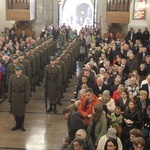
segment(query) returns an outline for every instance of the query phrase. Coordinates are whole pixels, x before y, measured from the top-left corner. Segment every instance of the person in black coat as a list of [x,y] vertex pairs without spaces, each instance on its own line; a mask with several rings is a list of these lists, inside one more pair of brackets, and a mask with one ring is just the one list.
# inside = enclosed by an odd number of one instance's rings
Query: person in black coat
[[128,95],[127,91],[123,91],[121,92],[121,96],[116,102],[116,106],[119,106],[121,108],[121,112],[124,113],[125,110],[128,105],[129,101]]
[[77,130],[82,129],[86,129],[85,125],[84,124],[83,119],[80,113],[78,112],[70,112],[72,111],[68,108],[64,108],[63,111],[63,115],[64,115],[66,120],[68,120],[67,125],[68,123],[68,130],[69,130],[68,132],[69,136],[71,139],[72,141],[75,137],[75,132],[76,134]]
[[149,105],[145,111],[144,110],[143,117],[143,122],[142,135],[146,141],[149,137],[150,138],[149,134],[150,136],[150,107]]
[[150,105],[150,102],[147,98],[147,91],[143,90],[140,91],[140,96],[139,97],[136,101],[137,105],[140,111],[141,110],[143,112],[145,112],[147,107]]
[[98,79],[97,77],[96,83],[93,88],[93,91],[96,96],[99,97],[102,95],[103,91],[108,90],[109,90],[109,87],[108,86],[104,84],[103,78],[99,77]]

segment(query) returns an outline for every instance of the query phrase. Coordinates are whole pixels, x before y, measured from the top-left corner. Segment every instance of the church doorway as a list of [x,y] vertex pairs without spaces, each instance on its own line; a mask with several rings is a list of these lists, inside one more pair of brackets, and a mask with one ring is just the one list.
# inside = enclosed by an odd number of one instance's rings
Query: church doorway
[[65,23],[67,25],[71,26],[71,28],[77,29],[82,27],[86,25],[89,26],[93,26],[94,9],[94,5],[93,0],[66,0],[62,1],[62,7],[60,15],[60,22],[61,24]]

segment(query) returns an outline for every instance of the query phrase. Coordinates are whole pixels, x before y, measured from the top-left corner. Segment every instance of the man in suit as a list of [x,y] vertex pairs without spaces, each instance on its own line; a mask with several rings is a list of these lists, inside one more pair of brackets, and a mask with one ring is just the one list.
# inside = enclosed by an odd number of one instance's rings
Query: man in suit
[[93,86],[93,90],[94,94],[98,97],[101,97],[103,92],[103,91],[108,90],[109,90],[109,88],[105,83],[104,85],[104,81],[103,78],[99,77],[96,81],[96,83],[94,87]]
[[142,88],[140,89],[147,91],[148,94],[147,95],[148,100],[150,100],[150,74],[148,74],[147,77],[147,83],[142,85]]

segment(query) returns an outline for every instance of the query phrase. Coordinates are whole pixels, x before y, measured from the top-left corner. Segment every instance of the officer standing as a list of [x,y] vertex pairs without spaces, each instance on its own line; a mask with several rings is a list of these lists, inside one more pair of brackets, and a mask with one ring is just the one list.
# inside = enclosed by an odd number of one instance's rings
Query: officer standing
[[44,85],[46,92],[44,93],[46,93],[45,97],[48,98],[49,98],[50,102],[50,106],[48,110],[47,111],[47,112],[51,112],[53,110],[54,113],[57,113],[56,105],[58,100],[58,92],[60,87],[62,83],[62,72],[60,66],[56,65],[56,61],[55,63],[56,57],[52,56],[50,58],[50,64],[45,67],[45,80]]
[[8,90],[8,98],[10,105],[10,111],[13,115],[15,119],[16,123],[16,125],[11,129],[12,131],[16,130],[20,128],[23,131],[25,131],[24,124],[25,111],[26,105],[29,101],[30,93],[30,85],[28,77],[22,74],[22,69],[23,69],[21,65],[16,65],[15,68],[15,75],[11,75],[9,79]]

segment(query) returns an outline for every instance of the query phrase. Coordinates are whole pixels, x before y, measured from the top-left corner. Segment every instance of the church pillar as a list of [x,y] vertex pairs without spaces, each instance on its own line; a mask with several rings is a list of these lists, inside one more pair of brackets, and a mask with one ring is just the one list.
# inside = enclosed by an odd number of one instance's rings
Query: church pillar
[[36,5],[35,3],[36,9],[35,11],[36,15],[36,19],[32,22],[32,26],[33,26],[35,32],[35,36],[39,36],[43,28],[45,28],[44,13],[44,1],[42,0],[37,0],[35,1]]

